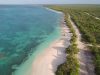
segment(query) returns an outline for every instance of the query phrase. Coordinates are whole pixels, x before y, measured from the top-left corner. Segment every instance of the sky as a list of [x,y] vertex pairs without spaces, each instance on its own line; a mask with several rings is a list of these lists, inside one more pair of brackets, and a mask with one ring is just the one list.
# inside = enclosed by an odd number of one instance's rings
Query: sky
[[0,4],[100,4],[100,0],[0,0]]

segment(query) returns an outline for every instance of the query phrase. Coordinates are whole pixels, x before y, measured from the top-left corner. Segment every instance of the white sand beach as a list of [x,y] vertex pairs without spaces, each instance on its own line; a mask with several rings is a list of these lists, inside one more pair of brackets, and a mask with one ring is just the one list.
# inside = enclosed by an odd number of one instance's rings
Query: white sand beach
[[71,33],[70,34],[69,29],[65,24],[63,19],[62,22],[61,27],[62,31],[61,29],[62,36],[51,44],[42,54],[38,55],[38,56],[34,62],[33,61],[32,70],[32,74],[29,75],[55,75],[55,71],[57,70],[57,66],[64,62],[66,58],[65,59],[66,55],[65,52],[65,48],[66,48],[70,45]]

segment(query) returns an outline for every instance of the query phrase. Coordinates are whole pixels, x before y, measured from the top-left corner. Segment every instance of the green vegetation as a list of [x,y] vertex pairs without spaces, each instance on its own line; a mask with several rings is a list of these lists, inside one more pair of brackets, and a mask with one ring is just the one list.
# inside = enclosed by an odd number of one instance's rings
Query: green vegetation
[[70,13],[74,22],[75,22],[77,26],[80,30],[82,34],[83,38],[86,42],[92,43],[96,43],[100,44],[100,38],[99,40],[100,36],[100,33],[99,35],[100,31],[100,21],[91,16],[89,16],[86,14],[84,14],[84,12],[77,11],[73,10],[75,11],[71,11],[71,13]]
[[90,47],[90,49],[91,49],[94,56],[94,60],[95,68],[96,75],[100,75],[100,47],[94,46]]
[[[54,6],[49,6],[49,7],[59,11],[61,11],[65,14],[65,18],[66,22],[70,29],[73,34],[71,41],[71,46],[69,46],[66,50],[67,55],[66,62],[58,67],[58,69],[56,73],[56,75],[78,75],[78,69],[79,65],[76,56],[75,58],[75,53],[76,55],[78,51],[77,46],[75,42],[76,42],[76,37],[77,39],[75,32],[73,28],[68,20],[68,16],[66,15],[70,14],[71,16],[71,18],[77,26],[82,34],[82,40],[90,44],[92,44],[92,47],[91,45],[90,49],[92,52],[94,56],[94,60],[95,70],[96,75],[100,75],[100,47],[97,47],[97,45],[100,45],[100,20],[98,20],[94,18],[97,17],[100,18],[100,5],[96,5],[92,6],[93,5],[87,6],[83,6],[71,5],[73,6],[67,5],[59,5]],[[87,15],[86,13],[88,13],[91,15]],[[73,69],[72,67],[74,67],[74,71]],[[92,15],[94,15],[92,16],[89,16]],[[92,17],[94,16],[95,16],[95,17]]]
[[66,55],[67,55],[65,63],[61,64],[58,68],[56,72],[56,75],[78,75],[79,73],[79,65],[76,55],[78,52],[77,44],[76,43],[76,39],[77,37],[75,31],[68,18],[68,14],[66,12],[63,8],[57,9],[55,8],[57,7],[53,8],[55,7],[52,8],[57,10],[60,11],[62,11],[65,15],[65,19],[66,23],[70,29],[70,32],[73,34],[71,40],[71,45],[67,48],[66,49]]
[[75,56],[73,55],[68,54],[66,59],[67,59],[65,63],[60,65],[58,68],[57,72],[56,70],[56,75],[78,75],[78,71],[79,65],[77,62],[78,62]]
[[[73,9],[70,9],[69,12],[73,21],[75,22],[77,26],[80,30],[80,31],[82,34],[83,39],[84,41],[89,43],[93,45],[92,46],[90,49],[94,56],[94,60],[95,70],[96,75],[100,75],[100,48],[99,48],[96,46],[100,44],[100,20],[95,19],[95,18],[84,13],[84,11],[86,11],[86,9],[82,10],[84,9],[78,9],[80,8],[76,9],[77,8]],[[88,11],[87,9],[87,11],[89,14],[90,13],[90,9],[89,12]],[[96,13],[96,8],[95,11]],[[93,14],[92,10],[91,11]],[[100,13],[99,14],[100,16]]]
[[[76,35],[74,30],[72,26],[68,20],[68,18],[67,18],[65,19],[67,24],[71,30],[71,33],[73,33],[71,40],[71,45],[67,48],[66,49],[66,53],[67,55],[65,63],[64,63],[59,66],[57,72],[56,70],[56,75],[78,75],[79,73],[79,69],[78,71],[79,67],[78,61],[75,55],[76,54],[78,53],[78,50],[76,42]],[[68,15],[64,16],[67,17],[67,16]]]
[[82,34],[83,40],[86,40],[84,41],[89,43],[93,43],[97,42],[95,43],[100,44],[100,38],[99,40],[100,36],[100,20],[95,19],[95,18],[86,14],[85,12],[89,13],[91,13],[89,12],[94,13],[93,11],[96,11],[94,12],[99,14],[97,15],[100,15],[100,13],[97,13],[100,12],[100,5],[89,6],[85,5],[87,6],[81,6],[77,5],[79,6],[74,5],[70,6],[71,5],[63,5],[61,6],[51,6],[51,8],[58,9],[56,10],[61,11],[65,13],[69,13],[70,14],[72,19],[76,24],[80,31],[83,35]]
[[84,11],[87,12],[92,15],[96,17],[100,18],[100,5],[98,5],[91,8],[88,8],[88,9]]

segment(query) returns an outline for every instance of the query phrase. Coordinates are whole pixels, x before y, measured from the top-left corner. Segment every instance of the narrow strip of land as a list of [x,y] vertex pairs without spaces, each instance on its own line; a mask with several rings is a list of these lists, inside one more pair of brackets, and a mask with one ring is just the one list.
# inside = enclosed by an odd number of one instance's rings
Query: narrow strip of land
[[95,75],[94,71],[94,67],[91,53],[87,47],[87,45],[83,42],[81,40],[81,32],[80,34],[79,30],[75,24],[71,19],[70,14],[69,16],[69,20],[75,30],[75,32],[77,36],[77,41],[76,42],[78,46],[77,46],[79,49],[79,53],[77,55],[79,62],[80,66],[79,71],[80,74],[78,75]]

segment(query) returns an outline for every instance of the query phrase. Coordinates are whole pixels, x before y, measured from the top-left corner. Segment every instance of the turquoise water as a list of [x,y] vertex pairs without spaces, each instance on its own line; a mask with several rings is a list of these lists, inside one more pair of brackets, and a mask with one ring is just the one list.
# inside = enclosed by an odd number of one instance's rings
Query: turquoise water
[[23,6],[17,6],[19,5],[13,6],[8,6],[0,5],[0,75],[13,75],[11,74],[18,75],[26,75],[22,73],[22,71],[23,69],[27,71],[31,66],[31,64],[35,58],[37,55],[38,57],[38,53],[42,52],[50,43],[59,37],[60,37],[60,26],[61,14],[56,13],[46,9],[47,8],[36,6],[29,6],[31,5]]

